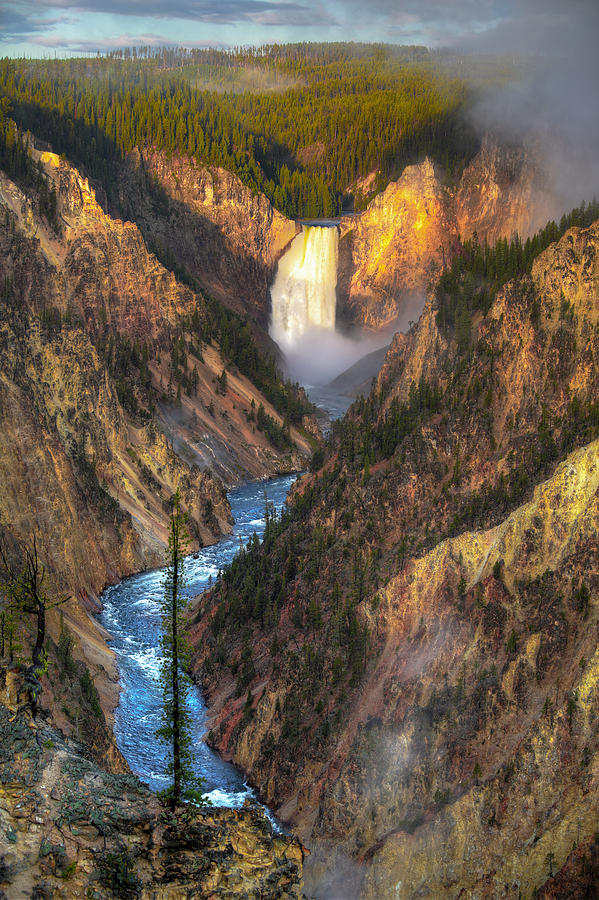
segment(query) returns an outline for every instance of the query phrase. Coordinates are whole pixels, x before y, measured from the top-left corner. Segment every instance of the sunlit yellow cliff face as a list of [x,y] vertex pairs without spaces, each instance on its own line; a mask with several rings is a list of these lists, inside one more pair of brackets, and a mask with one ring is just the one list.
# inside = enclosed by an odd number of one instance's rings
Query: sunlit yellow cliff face
[[491,138],[485,138],[481,149],[454,187],[449,187],[443,172],[427,159],[421,164],[407,167],[398,181],[391,183],[360,215],[343,218],[340,229],[339,315],[342,321],[379,330],[405,311],[415,309],[414,298],[421,297],[420,309],[427,290],[433,285],[442,267],[451,261],[459,239],[469,239],[476,233],[480,241],[493,243],[500,237],[510,237],[515,232],[527,237],[558,211],[550,191],[544,181],[533,151],[501,149]]

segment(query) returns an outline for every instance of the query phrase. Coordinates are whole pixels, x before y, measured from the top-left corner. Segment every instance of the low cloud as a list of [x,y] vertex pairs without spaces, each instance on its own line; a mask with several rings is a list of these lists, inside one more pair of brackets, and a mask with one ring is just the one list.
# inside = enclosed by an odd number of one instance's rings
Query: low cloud
[[23,27],[19,29],[18,34],[41,30],[36,24],[40,9],[73,11],[79,13],[90,13],[146,19],[151,18],[170,20],[190,20],[210,24],[232,24],[257,21],[266,16],[272,17],[272,23],[292,24],[295,18],[301,25],[309,22],[308,15],[314,15],[314,5],[294,2],[280,2],[276,0],[194,0],[177,0],[166,5],[160,0],[92,0],[80,0],[72,3],[67,0],[26,0],[17,4],[4,4],[4,14],[20,20]]
[[545,184],[549,185],[557,200],[556,215],[599,193],[599,101],[597,95],[599,80],[599,55],[596,51],[596,40],[599,33],[599,3],[576,0],[566,7],[554,0],[548,0],[535,16],[537,4],[529,0],[523,4],[527,25],[519,39],[504,23],[486,36],[485,48],[491,50],[522,49],[523,36],[529,47],[543,52],[528,75],[520,81],[490,93],[480,100],[472,112],[473,121],[480,131],[490,130],[509,141],[527,140],[541,160]]
[[[178,43],[171,40],[166,41],[162,36],[153,33],[133,34],[124,33],[108,39],[74,40],[65,45],[65,39],[56,35],[49,33],[30,38],[31,43],[49,49],[67,49],[73,53],[105,53],[125,47],[171,47]],[[223,48],[227,46],[221,42],[208,40],[194,42],[186,41],[184,45],[187,48],[203,48],[212,47]]]

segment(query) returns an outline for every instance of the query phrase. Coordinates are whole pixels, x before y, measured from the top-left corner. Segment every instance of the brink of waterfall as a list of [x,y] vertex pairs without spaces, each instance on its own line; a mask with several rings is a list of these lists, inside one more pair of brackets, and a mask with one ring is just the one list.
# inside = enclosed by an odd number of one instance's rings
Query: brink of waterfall
[[271,289],[272,307],[271,336],[285,352],[292,350],[306,333],[315,328],[333,332],[335,328],[338,234],[338,228],[303,225],[301,232],[292,242],[288,251],[280,260],[275,280]]

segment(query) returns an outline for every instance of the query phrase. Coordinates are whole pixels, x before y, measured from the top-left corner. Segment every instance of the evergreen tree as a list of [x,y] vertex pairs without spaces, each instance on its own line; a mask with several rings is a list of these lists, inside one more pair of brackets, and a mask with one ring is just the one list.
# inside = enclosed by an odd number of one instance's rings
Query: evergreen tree
[[184,560],[189,544],[189,535],[187,527],[187,514],[181,510],[180,493],[176,491],[171,517],[167,557],[168,564],[164,580],[164,595],[162,603],[162,653],[161,679],[163,690],[163,705],[162,724],[155,735],[169,745],[170,757],[167,772],[172,778],[172,785],[162,793],[173,809],[184,799],[206,802],[201,793],[203,780],[194,774],[190,727],[191,721],[187,703],[189,683],[182,669],[189,660],[190,649],[184,629],[184,613],[187,602],[184,592],[185,583]]

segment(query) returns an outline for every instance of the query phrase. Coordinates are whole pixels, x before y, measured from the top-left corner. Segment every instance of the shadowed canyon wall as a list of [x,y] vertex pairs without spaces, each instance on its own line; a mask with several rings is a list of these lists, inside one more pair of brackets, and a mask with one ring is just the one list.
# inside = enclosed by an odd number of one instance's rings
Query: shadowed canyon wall
[[298,232],[299,227],[276,210],[262,194],[254,194],[233,175],[224,169],[199,166],[192,161],[167,157],[163,154],[135,150],[121,173],[118,195],[120,209],[137,223],[150,246],[155,246],[197,279],[202,287],[240,312],[248,313],[265,328],[268,322],[269,292],[278,259]]

